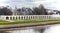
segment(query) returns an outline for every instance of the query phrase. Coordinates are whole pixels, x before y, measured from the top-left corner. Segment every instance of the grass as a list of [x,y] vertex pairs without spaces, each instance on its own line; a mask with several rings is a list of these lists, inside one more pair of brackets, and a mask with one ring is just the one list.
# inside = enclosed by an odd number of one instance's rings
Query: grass
[[0,22],[8,22],[10,21],[0,20]]
[[17,24],[24,24],[35,23],[46,22],[58,21],[60,21],[60,19],[54,19],[56,20],[53,19],[51,20],[27,20],[19,21],[11,22],[3,20],[0,20],[0,25],[6,25]]

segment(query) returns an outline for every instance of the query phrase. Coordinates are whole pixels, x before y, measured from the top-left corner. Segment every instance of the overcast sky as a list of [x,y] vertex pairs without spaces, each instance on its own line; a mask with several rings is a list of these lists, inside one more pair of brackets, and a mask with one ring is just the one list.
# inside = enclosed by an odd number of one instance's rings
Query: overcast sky
[[53,9],[60,10],[60,0],[0,0],[0,6],[5,6],[9,5],[10,7],[14,8],[15,4],[18,8],[23,7],[36,7],[34,6],[38,7],[41,3],[42,4],[46,7],[44,8]]

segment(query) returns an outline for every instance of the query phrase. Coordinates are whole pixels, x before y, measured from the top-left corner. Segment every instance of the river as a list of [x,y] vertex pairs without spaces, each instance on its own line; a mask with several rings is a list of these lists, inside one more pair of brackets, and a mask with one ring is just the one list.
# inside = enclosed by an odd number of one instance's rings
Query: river
[[[56,25],[49,26],[49,27],[42,30],[38,28],[36,29],[37,28],[34,29],[30,28],[26,29],[18,30],[6,31],[1,31],[0,33],[56,33],[60,33],[60,24],[56,24]],[[42,31],[43,32],[41,32],[41,31]]]

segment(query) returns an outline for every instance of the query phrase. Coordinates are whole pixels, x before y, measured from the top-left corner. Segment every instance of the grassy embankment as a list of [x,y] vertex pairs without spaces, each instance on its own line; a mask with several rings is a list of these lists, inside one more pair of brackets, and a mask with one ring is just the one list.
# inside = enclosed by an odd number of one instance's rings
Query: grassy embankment
[[24,24],[35,23],[46,22],[58,21],[60,21],[60,19],[55,19],[57,20],[51,19],[53,20],[27,20],[19,21],[11,22],[3,20],[0,20],[0,25],[5,25],[16,24]]

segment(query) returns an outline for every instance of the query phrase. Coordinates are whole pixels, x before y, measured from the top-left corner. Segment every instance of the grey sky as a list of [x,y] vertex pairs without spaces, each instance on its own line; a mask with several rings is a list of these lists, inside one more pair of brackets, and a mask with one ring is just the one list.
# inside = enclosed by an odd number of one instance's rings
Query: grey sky
[[59,8],[60,4],[60,0],[0,0],[0,6],[5,6],[9,5],[10,7],[14,8],[15,4],[18,8],[23,7],[36,7],[34,6],[38,7],[41,3],[42,4],[46,7],[44,8],[53,9],[60,10],[60,6]]

